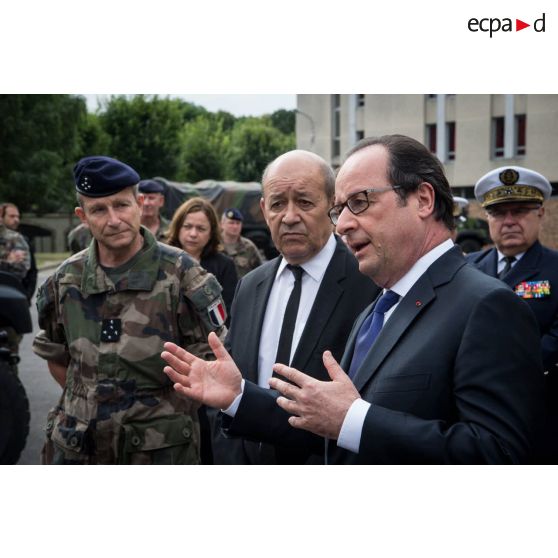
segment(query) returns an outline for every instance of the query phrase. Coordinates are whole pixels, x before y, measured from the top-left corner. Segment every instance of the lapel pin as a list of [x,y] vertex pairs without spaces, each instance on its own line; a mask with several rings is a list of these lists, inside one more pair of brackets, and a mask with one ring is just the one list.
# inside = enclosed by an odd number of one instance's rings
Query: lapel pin
[[419,300],[418,299],[415,303],[417,307],[418,307],[422,306],[422,302]]

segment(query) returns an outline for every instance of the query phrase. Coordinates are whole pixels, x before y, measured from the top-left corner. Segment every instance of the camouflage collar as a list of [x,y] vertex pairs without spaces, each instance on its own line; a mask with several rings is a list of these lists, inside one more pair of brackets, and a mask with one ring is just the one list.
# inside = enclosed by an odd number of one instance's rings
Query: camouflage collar
[[86,295],[107,292],[116,292],[129,290],[148,291],[152,290],[158,276],[160,260],[160,251],[156,240],[152,233],[142,226],[140,231],[144,238],[144,244],[141,250],[134,257],[136,259],[132,267],[126,275],[115,285],[100,266],[97,259],[96,242],[92,242],[89,246],[81,284],[82,293]]

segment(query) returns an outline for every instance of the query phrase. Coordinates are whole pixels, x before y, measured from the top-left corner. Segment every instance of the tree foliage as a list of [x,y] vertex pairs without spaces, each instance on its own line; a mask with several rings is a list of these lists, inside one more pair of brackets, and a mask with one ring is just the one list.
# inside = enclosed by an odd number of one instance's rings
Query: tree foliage
[[268,163],[282,153],[295,147],[294,135],[284,135],[275,128],[260,119],[250,118],[238,122],[232,131],[228,153],[228,174],[232,180],[243,181],[259,181],[263,171]]
[[0,95],[0,193],[1,199],[15,203],[23,210],[40,212],[57,211],[70,205],[74,196],[72,189],[68,187],[72,182],[72,168],[79,154],[81,131],[86,122],[86,106],[84,98],[67,95]]
[[110,155],[131,165],[143,177],[161,176],[174,178],[178,171],[180,148],[180,135],[185,122],[191,121],[206,110],[180,100],[139,95],[129,99],[123,96],[112,97],[105,110],[100,116],[102,127],[111,138]]
[[293,134],[295,133],[296,115],[296,111],[292,110],[279,109],[274,112],[270,115],[271,124],[281,132],[286,135]]
[[0,95],[0,201],[13,201],[22,211],[47,212],[73,209],[74,203],[72,168],[82,156],[103,154],[118,158],[134,167],[143,178],[161,176],[171,180],[195,182],[205,179],[245,181],[258,181],[265,166],[279,154],[294,147],[294,111],[279,110],[262,117],[237,117],[225,111],[212,113],[201,107],[181,100],[142,95],[132,96],[113,96],[93,113],[87,113],[84,97],[69,95]]
[[181,147],[180,158],[180,168],[176,177],[178,181],[197,182],[206,179],[223,180],[226,176],[226,162],[229,139],[224,130],[225,125],[223,120],[210,118],[204,115],[198,117],[195,121],[185,125],[180,138]]

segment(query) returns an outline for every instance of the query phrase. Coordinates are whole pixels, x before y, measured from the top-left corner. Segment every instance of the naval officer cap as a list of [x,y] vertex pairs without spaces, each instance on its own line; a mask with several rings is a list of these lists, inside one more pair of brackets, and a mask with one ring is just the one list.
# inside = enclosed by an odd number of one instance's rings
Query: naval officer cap
[[144,194],[157,193],[164,194],[165,190],[163,184],[155,180],[149,179],[139,181],[139,192]]
[[137,172],[130,166],[117,160],[104,156],[89,156],[83,158],[75,165],[73,170],[76,189],[78,193],[88,197],[100,197],[109,196],[118,192],[128,187],[134,186],[139,183],[140,178]]
[[241,211],[239,209],[235,208],[229,208],[224,211],[224,213],[225,217],[232,220],[243,221],[243,215]]
[[552,188],[548,180],[541,174],[529,169],[517,166],[509,166],[495,169],[489,172],[479,179],[475,186],[474,192],[476,198],[484,208],[497,204],[509,202],[533,202],[542,203],[550,198]]

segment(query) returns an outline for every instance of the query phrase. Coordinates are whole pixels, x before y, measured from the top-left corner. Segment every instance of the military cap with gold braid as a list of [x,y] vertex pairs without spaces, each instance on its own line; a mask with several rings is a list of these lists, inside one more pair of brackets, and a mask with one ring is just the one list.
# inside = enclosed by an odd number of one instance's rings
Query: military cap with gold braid
[[541,174],[529,169],[517,166],[507,166],[492,170],[479,179],[475,186],[474,192],[476,198],[484,208],[497,204],[509,202],[534,202],[541,203],[550,198],[552,188],[548,180]]

